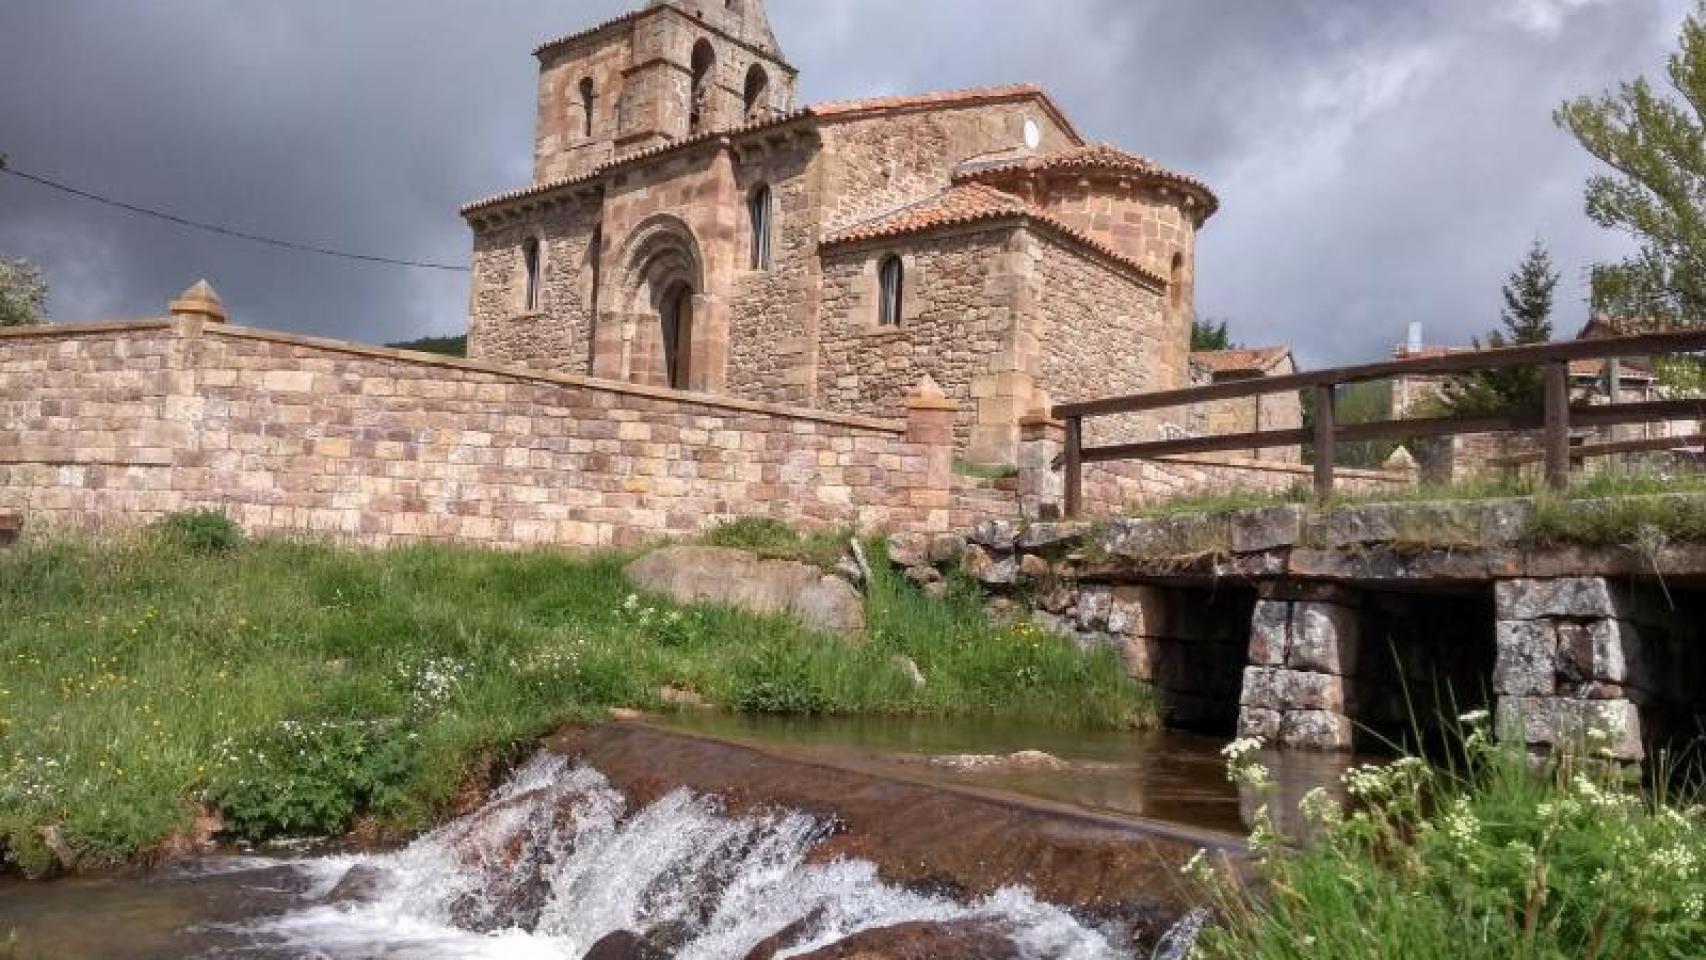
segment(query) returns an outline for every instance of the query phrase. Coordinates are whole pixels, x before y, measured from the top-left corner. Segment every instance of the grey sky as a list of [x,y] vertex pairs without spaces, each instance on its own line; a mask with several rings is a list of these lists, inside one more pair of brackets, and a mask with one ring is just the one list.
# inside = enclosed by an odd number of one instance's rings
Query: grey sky
[[[1581,186],[1594,164],[1549,118],[1557,101],[1661,69],[1688,0],[767,0],[778,36],[802,75],[803,101],[1025,81],[1047,85],[1085,132],[1206,178],[1224,200],[1199,250],[1199,313],[1228,318],[1246,343],[1292,342],[1308,365],[1378,357],[1420,320],[1434,342],[1461,342],[1497,323],[1498,285],[1536,235],[1548,240],[1565,275],[1558,320],[1567,332],[1585,318],[1583,270],[1626,247],[1582,215]],[[457,206],[528,180],[536,42],[616,14],[641,0],[151,0],[0,0],[0,149],[19,167],[130,201],[271,235],[383,255],[463,263],[469,242]],[[463,275],[349,264],[183,231],[0,178],[0,253],[34,258],[48,271],[56,320],[87,320],[158,313],[173,294],[204,274],[215,283],[240,323],[375,341],[462,330],[468,289]]]

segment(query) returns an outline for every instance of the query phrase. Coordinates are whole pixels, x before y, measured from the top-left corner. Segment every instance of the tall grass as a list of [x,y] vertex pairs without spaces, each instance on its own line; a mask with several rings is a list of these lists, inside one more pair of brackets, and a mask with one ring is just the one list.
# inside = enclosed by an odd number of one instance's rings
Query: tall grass
[[[1126,725],[1152,717],[1146,692],[1123,677],[1114,656],[1081,654],[1072,644],[1022,629],[992,629],[969,595],[935,605],[883,570],[871,588],[871,638],[856,644],[811,633],[787,621],[632,597],[621,558],[416,547],[366,553],[313,543],[271,539],[202,550],[198,540],[157,534],[122,539],[45,541],[0,551],[0,845],[14,866],[39,871],[51,861],[36,828],[55,824],[75,850],[96,860],[133,858],[188,821],[197,804],[220,808],[231,828],[252,837],[334,833],[364,813],[401,828],[420,827],[443,813],[472,762],[483,754],[504,756],[563,722],[600,718],[613,706],[661,709],[660,687],[694,690],[718,705],[762,712],[913,715],[1003,715],[1056,724]],[[914,658],[929,680],[914,687],[898,655]]]
[[[1322,792],[1304,799],[1303,812],[1318,833],[1305,850],[1287,850],[1263,814],[1252,842],[1258,858],[1257,883],[1247,887],[1198,862],[1196,871],[1220,909],[1221,923],[1205,932],[1193,955],[1216,960],[1444,960],[1595,960],[1706,957],[1706,820],[1699,806],[1687,806],[1661,791],[1642,794],[1612,765],[1561,755],[1539,770],[1520,748],[1495,746],[1479,727],[1466,733],[1466,766],[1437,770],[1414,758],[1352,771],[1345,780],[1358,805],[1348,816]],[[1265,779],[1242,745],[1232,746],[1234,777],[1259,786]]]

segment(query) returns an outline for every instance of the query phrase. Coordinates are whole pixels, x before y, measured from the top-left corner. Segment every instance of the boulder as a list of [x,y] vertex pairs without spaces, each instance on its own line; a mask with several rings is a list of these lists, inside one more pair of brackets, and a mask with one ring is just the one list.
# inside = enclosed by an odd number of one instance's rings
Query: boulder
[[1008,556],[998,559],[987,550],[979,546],[969,546],[961,562],[962,570],[968,575],[989,587],[1010,587],[1016,582],[1018,575],[1018,563],[1013,557]]
[[602,938],[585,954],[582,960],[669,960],[670,954],[654,945],[639,934],[629,931],[616,931]]
[[1035,522],[1026,527],[1019,537],[1017,543],[1020,548],[1027,551],[1047,552],[1072,550],[1081,546],[1090,530],[1090,524],[1079,522]]
[[948,564],[959,561],[968,543],[964,537],[954,534],[940,534],[930,538],[927,554],[928,561],[933,564]]
[[969,920],[946,923],[916,922],[864,931],[827,947],[800,956],[798,960],[1017,960],[1025,955],[995,921]]
[[913,659],[904,655],[896,654],[890,658],[891,662],[907,679],[915,689],[924,689],[927,685],[927,680],[921,669]]
[[889,559],[892,565],[903,569],[927,565],[929,555],[930,539],[923,534],[903,533],[891,535],[887,543]]
[[1014,549],[1019,533],[1018,524],[1009,520],[990,519],[979,523],[974,529],[971,542],[986,549],[1000,553],[1009,553]]
[[764,560],[738,549],[698,546],[675,546],[650,553],[627,566],[627,576],[636,586],[683,603],[707,603],[734,607],[761,615],[790,615],[813,628],[855,637],[863,632],[865,623],[862,597],[846,580],[824,574],[815,566],[788,560]]
[[326,896],[324,901],[330,905],[367,903],[378,898],[384,873],[381,869],[370,865],[359,864],[348,870]]

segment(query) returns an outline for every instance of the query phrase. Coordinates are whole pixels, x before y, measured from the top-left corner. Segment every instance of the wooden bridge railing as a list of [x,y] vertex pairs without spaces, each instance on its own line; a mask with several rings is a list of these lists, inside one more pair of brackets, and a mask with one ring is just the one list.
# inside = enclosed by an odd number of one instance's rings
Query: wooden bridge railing
[[[1567,486],[1572,454],[1569,439],[1572,426],[1605,426],[1706,418],[1706,398],[1675,399],[1571,405],[1569,367],[1571,361],[1661,356],[1706,351],[1706,331],[1683,331],[1510,347],[1399,360],[1056,405],[1051,416],[1066,423],[1065,451],[1059,462],[1065,471],[1065,513],[1074,517],[1082,512],[1082,481],[1084,464],[1314,444],[1314,491],[1323,501],[1333,493],[1335,445],[1345,443],[1542,429],[1546,483],[1555,490]],[[1492,370],[1544,366],[1545,401],[1543,411],[1509,411],[1487,415],[1459,415],[1344,425],[1336,423],[1335,399],[1338,386],[1408,376],[1449,376]],[[1084,446],[1084,421],[1088,419],[1295,391],[1313,391],[1316,417],[1312,429],[1271,430],[1091,447]]]

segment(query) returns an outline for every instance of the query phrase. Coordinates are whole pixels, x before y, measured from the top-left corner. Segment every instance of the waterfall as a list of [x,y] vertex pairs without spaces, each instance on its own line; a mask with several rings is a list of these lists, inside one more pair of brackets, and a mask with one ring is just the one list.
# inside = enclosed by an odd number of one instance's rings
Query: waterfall
[[864,931],[913,922],[990,924],[1005,933],[1026,957],[1071,960],[1130,958],[1122,931],[1097,929],[1019,889],[1006,889],[967,904],[882,883],[873,864],[854,860],[811,861],[811,851],[829,835],[833,825],[794,811],[729,816],[715,799],[678,789],[635,811],[598,771],[550,754],[528,762],[481,810],[432,832],[398,853],[308,861],[301,867],[314,877],[313,905],[248,927],[256,939],[297,955],[334,960],[362,958],[543,958],[579,960],[605,935],[629,930],[680,960],[741,960],[769,937],[784,943],[776,957],[800,956]]

